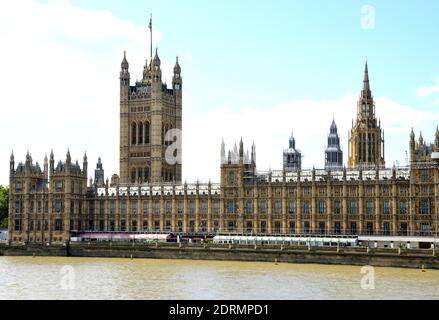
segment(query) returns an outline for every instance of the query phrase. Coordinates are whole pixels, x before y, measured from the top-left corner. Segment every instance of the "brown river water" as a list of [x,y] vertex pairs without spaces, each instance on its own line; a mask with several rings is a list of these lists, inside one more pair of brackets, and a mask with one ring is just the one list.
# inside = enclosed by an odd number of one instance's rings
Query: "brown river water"
[[[439,271],[431,270],[424,271],[413,269],[375,268],[362,275],[362,267],[340,266],[280,264],[268,263],[167,260],[92,259],[70,258],[28,258],[0,257],[0,299],[6,300],[17,299],[33,300],[38,299],[60,299],[64,300],[89,299],[129,299],[137,299],[148,300],[152,299],[203,300],[248,300],[265,299],[270,300],[313,299],[439,299]],[[368,281],[364,281],[366,274]]]

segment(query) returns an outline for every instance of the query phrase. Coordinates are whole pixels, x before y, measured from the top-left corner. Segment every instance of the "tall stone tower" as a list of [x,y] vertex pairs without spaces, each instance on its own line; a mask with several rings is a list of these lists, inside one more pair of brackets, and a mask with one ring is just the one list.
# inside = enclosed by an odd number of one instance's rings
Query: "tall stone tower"
[[334,119],[330,129],[330,133],[328,137],[328,146],[325,152],[325,167],[327,170],[342,169],[343,167],[343,152],[340,146],[340,139],[338,133],[337,126]]
[[174,182],[179,184],[182,179],[182,171],[181,160],[182,98],[182,85],[181,68],[177,59],[174,69],[173,81],[171,90],[162,80],[161,62],[157,48],[153,59],[151,47],[150,64],[146,61],[143,72],[143,79],[135,84],[135,86],[130,86],[130,78],[129,65],[125,54],[121,65],[120,80],[120,180],[121,184],[148,183],[153,184]]
[[366,61],[363,85],[363,89],[357,107],[357,117],[356,122],[353,126],[349,135],[349,157],[348,164],[349,168],[361,168],[365,169],[370,168],[381,168],[385,167],[384,152],[385,154],[384,139],[384,134],[381,129],[380,124],[377,119],[375,113],[375,105],[370,87],[369,79],[368,66]]

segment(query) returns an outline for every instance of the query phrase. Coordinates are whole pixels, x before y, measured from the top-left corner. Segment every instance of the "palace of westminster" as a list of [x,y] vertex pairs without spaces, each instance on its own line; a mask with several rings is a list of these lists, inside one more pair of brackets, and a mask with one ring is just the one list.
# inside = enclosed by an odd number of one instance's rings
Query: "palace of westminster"
[[439,130],[436,131],[434,144],[427,144],[421,134],[417,140],[412,129],[409,141],[410,163],[406,168],[386,168],[384,158],[385,148],[384,135],[376,115],[375,104],[370,88],[368,67],[366,62],[363,85],[357,108],[357,116],[349,135],[349,151],[347,167],[343,164],[343,154],[335,120],[331,125],[325,157],[325,169],[302,170],[302,157],[293,135],[283,155],[284,167],[282,171],[263,173],[256,171],[256,148],[254,143],[250,152],[244,150],[243,142],[226,152],[224,141],[221,147],[221,176],[219,184],[182,183],[182,164],[168,161],[167,152],[172,142],[165,138],[168,132],[182,129],[182,86],[181,67],[176,59],[171,89],[162,80],[161,62],[157,52],[153,58],[151,49],[150,62],[145,64],[142,80],[131,86],[128,60],[124,54],[120,75],[120,175],[105,180],[102,162],[98,161],[94,179],[88,183],[88,162],[85,154],[82,167],[67,153],[65,161],[55,162],[54,153],[44,159],[43,169],[27,154],[25,162],[16,166],[13,153],[10,159],[9,240],[14,243],[62,243],[69,241],[73,232],[165,232],[195,234],[242,233],[265,234],[397,235],[404,236],[437,234],[439,207]]

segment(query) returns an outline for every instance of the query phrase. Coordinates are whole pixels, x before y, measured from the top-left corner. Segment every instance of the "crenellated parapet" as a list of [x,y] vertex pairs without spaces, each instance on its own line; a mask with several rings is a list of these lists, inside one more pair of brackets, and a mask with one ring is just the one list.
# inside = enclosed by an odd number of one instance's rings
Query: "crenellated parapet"
[[272,183],[282,183],[313,182],[360,182],[358,181],[373,182],[406,181],[410,181],[410,172],[409,168],[393,168],[389,169],[366,170],[348,169],[345,170],[341,169],[332,170],[322,169],[304,169],[299,171],[293,172],[278,171],[262,172],[257,174],[259,181],[264,181]]
[[194,183],[196,184],[174,185],[148,186],[122,186],[98,188],[96,194],[96,198],[115,197],[166,197],[189,196],[219,196],[221,191],[220,184],[204,183]]

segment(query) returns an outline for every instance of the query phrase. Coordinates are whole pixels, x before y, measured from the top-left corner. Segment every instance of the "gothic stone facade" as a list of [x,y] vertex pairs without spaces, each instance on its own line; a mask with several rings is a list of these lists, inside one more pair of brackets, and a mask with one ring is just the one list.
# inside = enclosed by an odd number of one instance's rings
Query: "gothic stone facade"
[[[181,184],[181,166],[171,167],[164,162],[163,128],[181,128],[181,77],[178,62],[174,71],[173,91],[165,89],[161,81],[160,63],[157,54],[150,67],[145,67],[145,79],[134,87],[129,86],[128,63],[124,57],[121,75],[121,176],[103,184],[101,179],[87,185],[88,156],[84,156],[83,167],[72,163],[70,153],[56,167],[53,153],[45,159],[43,170],[28,153],[25,163],[16,165],[12,154],[10,164],[9,241],[15,243],[63,243],[69,240],[73,232],[95,231],[100,232],[247,233],[272,234],[363,234],[386,235],[437,235],[439,208],[439,171],[438,166],[439,134],[437,130],[434,144],[428,145],[421,135],[416,143],[413,131],[410,137],[410,167],[384,169],[381,129],[369,117],[374,114],[369,93],[363,94],[368,103],[360,105],[358,125],[352,131],[349,168],[335,168],[258,173],[256,169],[256,148],[253,143],[251,153],[245,152],[243,141],[226,155],[224,142],[221,149],[221,179],[219,184]],[[103,175],[102,163],[98,163],[99,177]],[[365,91],[368,91],[368,75],[365,79]],[[148,125],[152,128],[148,138]]]
[[186,184],[136,185],[125,187],[106,185],[102,188],[86,187],[86,160],[82,170],[68,161],[59,164],[56,168],[50,167],[50,177],[29,159],[14,170],[11,163],[10,240],[14,242],[47,243],[60,243],[70,240],[70,231],[139,232],[224,233],[313,234],[431,235],[437,231],[439,207],[439,171],[435,162],[415,163],[410,169],[389,169],[361,170],[345,169],[336,171],[316,170],[303,170],[295,172],[271,172],[264,174],[255,173],[256,163],[245,163],[245,158],[239,157],[238,161],[227,161],[221,165],[221,184]]
[[70,231],[78,227],[83,228],[80,224],[83,216],[87,211],[87,195],[89,191],[87,187],[87,158],[85,154],[82,169],[78,163],[73,164],[69,151],[64,162],[59,162],[56,167],[53,152],[50,157],[50,164],[46,156],[44,163],[43,171],[38,163],[34,164],[31,155],[27,154],[25,164],[21,163],[15,168],[14,156],[11,154],[10,167],[9,229],[10,235],[8,239],[12,242],[45,243],[62,243],[70,238]]
[[[181,183],[182,175],[181,164],[170,164],[166,159],[166,149],[174,140],[175,135],[165,136],[174,129],[181,131],[182,127],[182,86],[181,69],[177,59],[174,71],[172,89],[168,89],[162,80],[161,62],[157,52],[150,64],[146,62],[143,74],[143,80],[138,82],[134,86],[130,86],[130,80],[129,65],[125,55],[121,65],[120,80],[120,183],[124,184],[141,183],[153,183],[172,182]],[[181,140],[181,134],[177,136]]]

